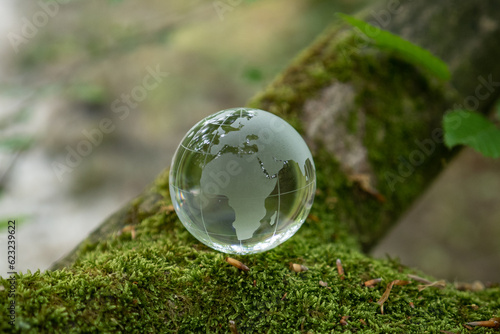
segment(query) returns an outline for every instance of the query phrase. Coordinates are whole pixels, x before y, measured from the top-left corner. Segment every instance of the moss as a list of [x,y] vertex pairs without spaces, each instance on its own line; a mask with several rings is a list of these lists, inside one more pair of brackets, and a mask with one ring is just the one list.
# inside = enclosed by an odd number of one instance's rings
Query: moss
[[[445,156],[439,147],[395,193],[384,180],[385,172],[399,169],[400,159],[413,150],[413,140],[408,134],[425,139],[436,124],[445,101],[442,83],[435,82],[410,64],[374,49],[363,49],[337,27],[325,34],[260,95],[249,104],[279,114],[302,132],[301,114],[303,104],[333,80],[352,83],[358,93],[357,108],[366,115],[365,143],[376,177],[377,187],[387,200],[383,202],[351,181],[335,157],[320,146],[315,153],[318,190],[310,217],[296,235],[279,247],[265,253],[238,258],[252,269],[248,272],[242,272],[224,262],[224,255],[201,245],[181,225],[172,209],[168,188],[168,172],[161,174],[150,188],[103,224],[73,253],[55,266],[58,270],[17,275],[16,326],[8,325],[7,290],[0,291],[0,331],[49,332],[161,332],[170,333],[229,332],[229,320],[234,320],[241,333],[324,333],[333,331],[375,333],[417,333],[444,330],[460,332],[465,322],[484,319],[500,314],[499,286],[480,292],[461,292],[449,285],[443,290],[429,288],[419,293],[416,283],[394,287],[384,306],[384,315],[376,301],[384,294],[386,284],[395,279],[406,279],[406,273],[416,273],[393,259],[375,260],[362,253],[363,248],[374,243],[430,181],[440,167],[435,161]],[[384,282],[373,288],[361,287],[362,281],[381,276]],[[298,274],[288,270],[289,262],[306,265],[310,270]],[[345,267],[345,280],[339,277],[334,263],[339,257]],[[341,317],[349,317],[345,326],[340,325]],[[8,288],[9,282],[2,278],[1,284]],[[319,281],[327,282],[328,287],[320,285]],[[478,328],[477,333],[488,331]]]
[[[211,332],[228,332],[228,320],[234,320],[242,333],[253,332],[257,333],[354,331],[403,333],[444,330],[460,330],[462,323],[473,320],[490,318],[492,312],[500,312],[500,302],[493,297],[500,292],[498,287],[481,293],[459,292],[452,287],[441,290],[429,289],[419,293],[415,284],[395,288],[384,306],[385,314],[381,315],[377,301],[385,291],[385,284],[395,279],[406,279],[406,273],[415,272],[392,260],[372,260],[354,248],[341,243],[314,243],[304,237],[293,238],[282,246],[264,254],[240,257],[252,269],[246,273],[228,265],[223,255],[198,244],[177,221],[159,213],[144,220],[138,225],[136,238],[132,240],[130,234],[114,237],[100,243],[94,250],[85,252],[78,263],[71,268],[45,273],[29,273],[17,276],[17,329],[32,333],[47,332]],[[375,277],[383,277],[383,283],[373,289],[360,287],[362,282]],[[310,270],[296,275],[288,269],[288,262],[302,263]],[[345,280],[340,280],[335,264],[336,258],[341,258],[345,269]],[[340,326],[341,316],[349,316],[348,326]],[[0,325],[5,333],[11,329],[5,320]],[[1,291],[2,300],[7,300],[6,291]],[[320,286],[319,280],[328,283],[328,287]],[[2,307],[2,319],[6,316],[6,308]],[[474,303],[479,309],[470,308]]]
[[[391,259],[374,260],[361,253],[353,237],[346,234],[338,218],[332,214],[327,199],[331,192],[319,193],[320,205],[315,205],[314,214],[321,218],[319,222],[308,221],[296,236],[279,247],[268,252],[239,258],[252,269],[248,272],[242,272],[226,263],[223,255],[200,244],[187,232],[169,209],[147,216],[135,225],[135,238],[129,233],[114,233],[109,237],[81,250],[78,262],[69,269],[21,274],[17,276],[16,314],[17,320],[15,330],[30,333],[51,332],[193,332],[228,333],[229,320],[234,320],[241,333],[261,333],[304,332],[323,333],[333,331],[385,333],[419,333],[423,331],[436,332],[440,330],[460,331],[464,322],[488,318],[500,312],[499,287],[477,293],[461,292],[449,286],[443,290],[429,289],[419,292],[415,283],[393,289],[382,314],[376,302],[385,290],[385,284],[395,279],[406,279],[406,274],[416,272]],[[156,204],[166,209],[170,205],[165,173],[152,189],[163,194]],[[6,301],[0,311],[0,330],[7,332],[14,330],[8,323]],[[289,270],[288,262],[305,264],[310,270],[298,274]],[[374,288],[361,287],[361,283],[374,277],[383,277],[383,282]],[[345,271],[345,279],[340,279],[335,264],[337,258],[341,258]],[[331,233],[338,233],[336,242],[325,242]],[[349,316],[346,327],[339,324],[342,316]],[[0,292],[0,300],[7,301],[7,290]],[[321,186],[330,181],[321,176],[318,181]],[[9,283],[3,278],[0,283],[6,288]],[[327,283],[328,287],[320,286],[319,280]]]

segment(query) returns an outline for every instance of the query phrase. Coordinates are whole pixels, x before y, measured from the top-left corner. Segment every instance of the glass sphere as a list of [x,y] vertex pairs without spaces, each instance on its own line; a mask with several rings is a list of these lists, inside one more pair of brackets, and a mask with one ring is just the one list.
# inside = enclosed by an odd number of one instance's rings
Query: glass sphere
[[287,240],[298,230],[305,220],[313,203],[316,185],[315,168],[311,153],[301,136],[294,128],[282,119],[266,111],[246,108],[235,108],[221,111],[200,121],[184,137],[173,158],[169,178],[171,198],[175,209],[182,223],[193,236],[206,245],[221,252],[236,254],[247,254],[265,251],[273,248]]

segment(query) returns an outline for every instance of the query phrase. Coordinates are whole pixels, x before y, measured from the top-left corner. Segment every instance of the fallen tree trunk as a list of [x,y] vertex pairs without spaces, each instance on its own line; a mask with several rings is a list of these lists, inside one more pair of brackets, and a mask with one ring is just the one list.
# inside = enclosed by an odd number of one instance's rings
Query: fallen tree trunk
[[[485,112],[499,95],[495,80],[500,77],[499,46],[492,44],[499,31],[500,10],[493,1],[462,2],[449,1],[411,1],[395,7],[393,2],[364,14],[368,21],[387,16],[379,24],[429,49],[449,63],[452,74],[451,85],[438,80],[423,69],[406,61],[390,50],[381,50],[360,37],[351,27],[337,25],[328,30],[302,54],[261,94],[250,102],[249,106],[270,111],[286,119],[302,133],[313,150],[318,176],[318,191],[311,216],[296,235],[277,249],[241,259],[251,268],[247,274],[225,264],[223,256],[198,243],[180,224],[172,208],[168,191],[168,173],[161,174],[152,187],[102,224],[79,248],[55,264],[50,272],[19,276],[18,327],[35,330],[97,330],[104,331],[227,332],[230,320],[243,332],[283,332],[302,331],[325,332],[349,326],[351,330],[362,329],[378,332],[416,332],[460,329],[465,322],[490,318],[498,311],[498,287],[477,293],[457,291],[452,285],[440,290],[427,289],[421,292],[415,284],[394,287],[381,315],[383,287],[366,288],[359,283],[380,276],[388,283],[414,272],[393,261],[374,260],[361,253],[374,245],[430,183],[453,154],[442,145],[441,119],[446,110],[461,103]],[[304,264],[310,269],[298,275],[288,269],[288,262]],[[346,274],[340,276],[335,265],[336,258],[341,258]]]

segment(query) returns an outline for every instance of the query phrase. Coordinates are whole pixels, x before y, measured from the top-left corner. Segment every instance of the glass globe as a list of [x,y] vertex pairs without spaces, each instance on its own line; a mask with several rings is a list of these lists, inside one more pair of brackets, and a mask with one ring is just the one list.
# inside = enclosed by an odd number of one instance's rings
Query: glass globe
[[290,125],[282,119],[266,111],[246,108],[235,108],[221,111],[200,121],[184,137],[173,158],[169,176],[171,197],[176,211],[182,223],[193,236],[206,245],[221,252],[236,254],[247,254],[261,252],[274,248],[288,239],[298,230],[305,220],[313,203],[316,184],[314,162],[309,149],[299,133]]

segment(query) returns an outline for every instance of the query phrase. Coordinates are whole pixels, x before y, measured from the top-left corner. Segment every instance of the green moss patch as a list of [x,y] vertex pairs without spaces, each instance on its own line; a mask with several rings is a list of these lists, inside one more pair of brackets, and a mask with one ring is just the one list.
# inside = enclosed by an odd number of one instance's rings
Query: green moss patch
[[[321,236],[335,231],[335,218],[330,215],[328,205],[315,207],[315,214],[322,218],[320,222],[308,220],[296,236],[279,247],[266,253],[237,258],[250,267],[250,271],[243,272],[224,262],[225,255],[211,250],[197,242],[183,227],[168,208],[169,196],[164,183],[160,182],[153,189],[164,194],[156,204],[168,210],[150,215],[134,226],[134,239],[131,232],[116,231],[109,237],[81,250],[79,259],[73,267],[61,270],[17,275],[16,314],[16,328],[8,326],[5,301],[0,313],[2,331],[45,332],[106,332],[225,333],[229,331],[229,320],[233,320],[241,333],[322,333],[334,331],[377,333],[421,333],[424,329],[430,332],[441,330],[460,330],[465,322],[480,319],[489,319],[493,313],[500,313],[499,287],[478,293],[460,292],[449,286],[443,290],[429,288],[418,293],[417,283],[394,288],[384,306],[384,315],[376,302],[384,293],[386,284],[395,279],[406,279],[406,274],[415,272],[392,260],[374,260],[361,253],[347,235],[340,235],[337,242],[325,242]],[[362,282],[379,276],[384,280],[373,288],[362,287]],[[289,270],[289,262],[306,265],[310,270],[300,273]],[[342,259],[346,278],[341,279],[334,264],[337,258]],[[6,290],[0,292],[2,302],[8,299]],[[340,325],[340,319],[347,316],[347,325]],[[6,288],[9,283],[3,278],[0,283]],[[320,285],[320,281],[327,283],[327,287]]]

